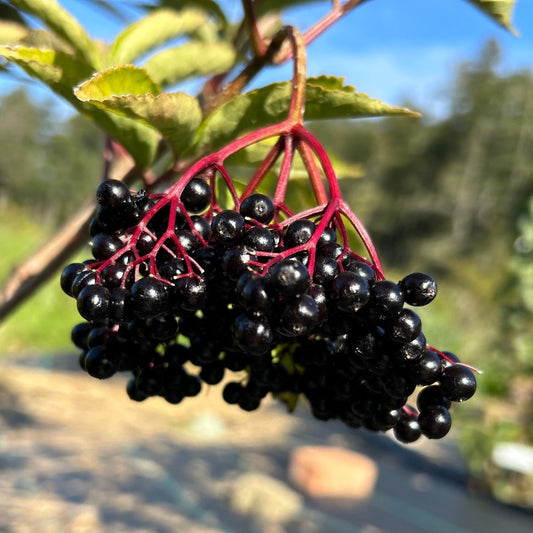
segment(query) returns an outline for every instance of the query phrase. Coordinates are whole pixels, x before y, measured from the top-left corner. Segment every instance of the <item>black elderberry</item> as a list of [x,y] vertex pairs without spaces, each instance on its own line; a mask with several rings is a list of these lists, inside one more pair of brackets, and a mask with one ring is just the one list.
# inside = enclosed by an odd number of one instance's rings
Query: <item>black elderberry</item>
[[322,285],[329,286],[335,277],[339,274],[340,270],[338,263],[335,259],[325,256],[320,256],[316,259],[313,274],[313,281]]
[[275,210],[272,200],[268,196],[258,193],[254,193],[243,200],[240,206],[240,214],[244,217],[253,219],[263,224],[269,224],[273,218]]
[[419,439],[421,435],[421,431],[417,417],[417,415],[402,410],[398,420],[394,428],[394,435],[397,440],[403,443],[412,443]]
[[118,371],[119,361],[115,354],[109,352],[102,346],[97,346],[89,350],[85,358],[85,368],[90,376],[100,379],[106,379],[111,377]]
[[318,312],[318,322],[324,321],[327,317],[327,301],[326,292],[323,286],[317,283],[313,283],[307,288],[305,294],[310,296],[314,301],[317,306]]
[[455,354],[451,352],[447,351],[443,351],[442,364],[443,368],[456,364],[461,362],[459,357]]
[[426,339],[422,331],[418,336],[418,337],[411,341],[405,344],[402,344],[393,351],[393,355],[398,358],[398,360],[408,363],[416,361],[422,357],[426,349],[427,345]]
[[193,178],[185,187],[182,193],[181,200],[186,210],[191,213],[200,213],[209,207],[211,200],[211,188],[205,179],[197,178]]
[[445,397],[442,388],[438,385],[430,385],[432,386],[425,387],[418,393],[417,398],[417,406],[420,412],[421,411],[429,407],[436,406],[443,406],[449,408],[451,404],[451,401]]
[[215,362],[203,365],[202,369],[200,372],[199,376],[206,384],[211,385],[215,385],[221,382],[224,376],[225,367],[221,361],[215,361]]
[[101,282],[106,288],[111,289],[118,287],[122,284],[123,279],[127,266],[120,263],[110,263],[105,266],[100,273],[101,277]]
[[97,346],[101,346],[106,345],[111,338],[113,334],[109,328],[105,326],[99,326],[91,329],[91,330],[87,338],[87,345],[89,349],[93,348]]
[[330,227],[326,227],[321,234],[317,242],[317,248],[318,248],[327,244],[334,243],[336,242],[337,238],[336,232],[334,228]]
[[309,272],[303,263],[296,259],[289,258],[276,263],[271,270],[271,286],[278,292],[280,296],[291,297],[302,294],[309,286],[310,278]]
[[352,272],[365,279],[366,279],[369,284],[372,284],[376,279],[376,273],[372,267],[372,266],[358,258],[351,255],[347,255],[343,257],[341,262],[344,269],[346,271]]
[[88,322],[83,322],[74,326],[71,331],[71,339],[74,345],[79,348],[83,350],[89,349],[87,344],[88,336],[93,326]]
[[129,298],[129,290],[122,287],[116,287],[111,290],[111,296],[109,314],[109,319],[116,324],[133,317],[131,317],[130,309],[126,306]]
[[190,312],[199,310],[205,307],[207,300],[207,286],[205,280],[198,276],[189,275],[179,278],[175,283],[175,287],[173,295],[174,304],[177,309]]
[[369,300],[370,296],[370,291],[368,283],[366,279],[352,272],[346,271],[339,274],[332,282],[332,294],[335,302],[339,310],[354,313],[364,307]]
[[415,272],[408,275],[399,282],[399,286],[404,294],[405,300],[409,305],[418,306],[423,306],[428,304],[434,299],[437,294],[437,285],[435,280],[430,275],[419,272]]
[[230,244],[240,241],[244,234],[245,224],[243,217],[237,212],[230,210],[224,210],[215,216],[211,224],[212,234],[217,241],[223,244]]
[[192,397],[197,396],[200,392],[202,387],[200,379],[196,376],[191,375],[187,375],[184,380],[183,384],[182,389],[183,394],[188,397]]
[[77,298],[80,292],[87,286],[96,284],[96,271],[87,269],[82,271],[77,275],[75,276],[71,286],[71,295],[75,298]]
[[192,223],[192,227],[191,229],[195,231],[204,241],[208,241],[211,236],[211,225],[207,219],[202,216],[194,215],[191,218]]
[[98,187],[96,191],[96,199],[99,204],[107,208],[116,208],[132,200],[129,188],[122,182],[114,179],[109,179],[102,182]]
[[239,398],[237,403],[240,408],[245,411],[250,412],[258,409],[261,403],[261,399],[251,395],[247,394],[246,389],[245,389]]
[[123,243],[117,236],[104,234],[105,233],[99,233],[93,238],[92,251],[93,257],[97,260],[104,260],[108,259],[114,255],[123,247]]
[[246,309],[252,312],[261,312],[265,314],[272,312],[275,301],[276,301],[269,284],[269,280],[263,277],[251,277],[238,293],[240,302]]
[[420,385],[429,385],[437,381],[441,375],[441,367],[440,358],[437,353],[430,349],[426,349],[420,358],[416,360],[411,368],[411,376],[416,383]]
[[387,329],[389,336],[393,341],[400,343],[407,343],[413,341],[421,332],[422,325],[420,317],[415,312],[410,309],[403,309],[398,316],[388,322]]
[[111,298],[111,295],[108,289],[100,285],[89,285],[83,288],[77,297],[77,305],[78,311],[82,317],[89,321],[100,321],[108,318]]
[[320,316],[318,305],[312,297],[307,294],[303,294],[287,303],[281,312],[277,329],[278,332],[285,336],[291,337],[295,337],[308,334],[318,323]]
[[344,248],[339,244],[335,242],[330,242],[317,247],[317,257],[328,257],[336,260],[343,254]]
[[444,394],[450,401],[459,402],[465,401],[472,397],[476,390],[477,385],[474,373],[468,368],[460,364],[456,364],[444,368],[439,379],[440,384]]
[[404,299],[402,293],[397,284],[387,280],[383,280],[373,284],[370,290],[370,298],[368,306],[371,314],[377,318],[383,320],[397,317],[403,308]]
[[83,272],[87,271],[87,266],[82,263],[71,263],[64,268],[61,274],[60,279],[60,285],[63,292],[69,296],[73,296],[72,291],[72,285],[74,280],[77,276]]
[[432,406],[426,408],[419,413],[418,417],[418,421],[422,434],[428,438],[433,439],[439,439],[444,437],[449,432],[452,423],[449,411],[443,406]]
[[296,247],[307,243],[311,238],[317,226],[311,220],[305,219],[299,219],[288,225],[284,233],[284,245],[288,248]]
[[149,330],[152,338],[159,341],[168,341],[175,337],[178,331],[178,324],[176,319],[173,315],[163,314],[147,320],[147,327]]
[[271,350],[271,345],[274,339],[272,330],[268,321],[265,317],[259,316],[255,316],[251,317],[246,314],[240,314],[235,321],[234,330],[234,337],[236,342],[243,351],[252,355],[261,355],[266,353]]
[[135,378],[131,378],[128,382],[126,387],[126,391],[129,398],[134,401],[141,402],[148,398],[148,395],[140,391],[137,386]]
[[152,234],[148,232],[144,231],[139,236],[136,243],[136,249],[140,256],[146,255],[150,253],[156,244],[156,240]]
[[146,277],[140,279],[131,286],[129,304],[135,316],[145,319],[154,317],[166,311],[167,299],[167,291],[162,282],[152,277]]
[[244,241],[245,246],[256,251],[267,252],[273,252],[275,244],[274,238],[271,232],[267,227],[255,226],[245,232]]
[[173,282],[179,277],[187,273],[187,266],[185,260],[181,259],[172,259],[162,264],[159,268],[159,273],[162,278],[169,281]]
[[247,270],[247,266],[250,261],[254,259],[254,256],[243,246],[233,246],[225,252],[222,258],[222,268],[228,277],[233,281],[237,281],[242,274]]

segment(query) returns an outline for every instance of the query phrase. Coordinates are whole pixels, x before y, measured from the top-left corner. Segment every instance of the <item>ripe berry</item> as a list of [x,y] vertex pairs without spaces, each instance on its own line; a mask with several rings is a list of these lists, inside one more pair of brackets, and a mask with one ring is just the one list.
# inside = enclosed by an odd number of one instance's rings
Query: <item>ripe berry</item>
[[137,317],[145,319],[151,318],[166,311],[167,292],[162,282],[152,277],[145,277],[133,284],[130,293],[130,299],[129,303],[133,312]]
[[311,220],[303,219],[292,222],[286,229],[284,235],[284,243],[287,248],[290,248],[302,245],[309,241],[316,229],[316,225]]
[[213,236],[219,242],[223,244],[228,244],[238,242],[244,234],[245,224],[243,217],[234,211],[230,210],[225,210],[215,216],[211,225]]
[[126,203],[131,200],[131,196],[129,188],[125,184],[120,181],[112,179],[109,179],[102,182],[97,188],[96,193],[97,202],[102,206],[109,208],[116,208]]
[[421,430],[416,415],[402,411],[401,411],[399,419],[394,428],[394,434],[397,440],[403,443],[411,443],[419,439],[421,435]]
[[271,285],[281,296],[288,297],[296,296],[303,293],[309,285],[310,279],[309,272],[302,262],[296,259],[289,258],[281,261],[275,264],[270,272],[271,276]]
[[339,309],[346,312],[355,312],[361,309],[368,301],[370,297],[370,291],[368,283],[366,279],[352,272],[346,271],[341,273],[333,280],[332,287],[332,295]]
[[89,375],[99,379],[106,379],[111,377],[118,371],[119,361],[115,354],[108,353],[106,349],[102,346],[98,346],[90,349],[85,358],[85,368]]
[[415,272],[408,275],[399,282],[399,286],[404,294],[405,300],[409,305],[418,306],[423,306],[428,304],[434,299],[437,294],[437,285],[435,280],[430,275],[419,272]]
[[72,284],[77,275],[87,270],[87,266],[82,263],[71,263],[64,268],[61,274],[60,280],[60,284],[61,288],[66,295],[72,296]]
[[245,314],[241,314],[236,318],[234,329],[234,336],[235,340],[242,350],[252,355],[259,355],[267,353],[271,348],[271,344],[274,339],[270,325],[265,317],[257,316],[251,317]]
[[186,210],[191,213],[200,213],[209,207],[211,200],[211,189],[206,180],[199,178],[193,178],[185,187],[181,196],[181,200]]
[[264,224],[270,223],[273,218],[275,209],[272,200],[265,195],[257,193],[255,193],[244,199],[240,207],[240,214],[244,217],[250,218]]
[[442,389],[445,396],[452,401],[457,402],[462,402],[467,400],[472,397],[476,390],[477,385],[474,373],[468,368],[460,364],[456,364],[444,368],[439,380]]
[[390,338],[396,342],[401,343],[407,343],[413,341],[421,332],[421,328],[422,326],[420,317],[416,313],[409,309],[403,309],[398,316],[387,323],[387,330]]
[[433,439],[439,439],[445,436],[450,430],[452,421],[448,410],[443,406],[431,406],[420,412],[418,417],[418,421],[422,434],[428,438]]
[[111,295],[108,289],[100,285],[88,285],[80,292],[77,298],[77,305],[78,311],[82,317],[89,321],[96,321],[105,320],[109,314]]

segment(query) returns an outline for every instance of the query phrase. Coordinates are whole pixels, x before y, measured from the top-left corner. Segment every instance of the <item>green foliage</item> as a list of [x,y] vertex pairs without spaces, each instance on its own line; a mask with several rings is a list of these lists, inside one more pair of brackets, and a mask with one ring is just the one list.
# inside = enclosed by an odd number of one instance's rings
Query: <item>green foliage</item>
[[467,0],[480,9],[499,24],[513,33],[516,33],[512,25],[511,18],[512,20],[512,14],[516,0]]
[[[195,146],[195,150],[200,152],[208,148],[214,150],[248,131],[281,121],[286,118],[289,108],[291,89],[291,82],[272,84],[238,96],[218,108],[205,119],[198,130]],[[309,120],[321,120],[337,118],[355,118],[400,115],[419,116],[408,108],[390,106],[363,93],[357,93],[354,87],[344,86],[342,79],[328,76],[307,79],[305,116]]]
[[190,34],[208,22],[205,16],[201,11],[193,10],[186,10],[179,12],[169,9],[157,9],[138,22],[129,26],[116,38],[111,47],[110,54],[110,64],[114,65],[131,63],[135,60],[172,39],[185,34]]

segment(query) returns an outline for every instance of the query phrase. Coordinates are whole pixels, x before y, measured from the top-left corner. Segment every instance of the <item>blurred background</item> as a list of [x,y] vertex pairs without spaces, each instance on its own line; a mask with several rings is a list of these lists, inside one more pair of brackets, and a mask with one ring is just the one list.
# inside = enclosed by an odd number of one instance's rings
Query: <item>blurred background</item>
[[[217,386],[175,408],[156,398],[139,405],[128,402],[121,377],[101,384],[78,371],[69,331],[79,321],[72,303],[54,279],[0,325],[0,531],[127,531],[404,532],[530,531],[533,526],[533,104],[533,9],[526,0],[518,1],[514,22],[522,37],[510,36],[461,1],[405,2],[379,0],[356,10],[309,48],[310,74],[344,75],[350,83],[391,104],[404,104],[422,112],[422,119],[400,118],[310,124],[313,131],[337,161],[344,195],[372,236],[389,279],[399,279],[413,270],[431,273],[439,282],[439,296],[428,310],[420,310],[428,342],[483,370],[475,398],[453,412],[454,429],[443,443],[423,442],[405,448],[387,437],[311,420],[304,405],[291,415],[272,401],[251,415],[223,403]],[[5,282],[12,268],[55,232],[93,193],[100,179],[104,138],[97,128],[19,74],[0,74],[0,281]],[[366,499],[314,498],[291,482],[289,474],[293,451],[307,444],[341,447],[364,455],[380,472]],[[94,35],[108,41],[125,23],[88,2],[64,2]],[[289,10],[287,18],[304,27],[318,16],[315,7]],[[253,85],[288,78],[288,67],[266,71]],[[240,2],[225,2],[228,12],[238,18]],[[124,10],[130,20],[139,14],[135,9]],[[88,247],[77,258],[89,257]]]

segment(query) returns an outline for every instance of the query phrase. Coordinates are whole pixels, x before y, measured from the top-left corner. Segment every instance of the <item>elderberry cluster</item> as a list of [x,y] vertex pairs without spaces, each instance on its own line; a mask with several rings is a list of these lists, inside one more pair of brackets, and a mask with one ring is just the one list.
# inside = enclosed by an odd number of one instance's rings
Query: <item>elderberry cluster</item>
[[[440,352],[427,345],[419,316],[410,308],[429,304],[438,293],[434,278],[419,271],[406,276],[398,283],[380,278],[373,265],[354,253],[345,242],[338,242],[338,219],[323,221],[320,214],[291,218],[285,224],[276,220],[274,202],[264,194],[254,193],[240,201],[237,209],[219,209],[209,180],[199,175],[190,180],[177,198],[131,191],[119,181],[105,180],[97,189],[98,212],[91,225],[93,259],[68,265],[61,274],[61,288],[76,300],[78,311],[85,321],[72,328],[72,342],[81,350],[80,364],[91,376],[105,380],[120,371],[132,373],[126,389],[131,400],[141,401],[151,396],[161,396],[174,405],[201,392],[202,384],[213,385],[222,381],[228,371],[240,373],[223,387],[223,399],[247,411],[255,410],[269,393],[291,405],[300,394],[307,398],[314,416],[320,420],[339,419],[351,427],[382,431],[393,429],[397,440],[410,443],[421,437],[442,438],[451,427],[450,403],[468,400],[476,390],[474,373],[449,352]],[[408,404],[416,389],[418,410]]]

